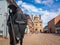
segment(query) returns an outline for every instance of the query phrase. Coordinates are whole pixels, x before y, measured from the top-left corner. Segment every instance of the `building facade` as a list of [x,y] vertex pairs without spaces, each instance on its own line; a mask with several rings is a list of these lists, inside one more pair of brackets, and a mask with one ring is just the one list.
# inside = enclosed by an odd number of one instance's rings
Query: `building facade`
[[25,14],[27,18],[27,24],[26,33],[33,33],[34,29],[33,28],[33,23],[29,15],[27,14]]
[[43,27],[41,17],[41,15],[37,16],[34,16],[33,19],[33,24],[34,32],[38,31],[39,32],[43,32]]
[[[56,33],[57,30],[60,30],[60,26],[57,26],[60,24],[59,20],[60,22],[60,15],[56,16],[55,18],[48,22],[48,31],[51,33]],[[59,23],[58,24],[58,22],[59,22]]]
[[2,35],[6,37],[8,32],[6,23],[7,19],[6,21],[7,17],[8,9],[7,11],[8,7],[7,9],[8,3],[5,1],[7,0],[0,0],[0,35]]

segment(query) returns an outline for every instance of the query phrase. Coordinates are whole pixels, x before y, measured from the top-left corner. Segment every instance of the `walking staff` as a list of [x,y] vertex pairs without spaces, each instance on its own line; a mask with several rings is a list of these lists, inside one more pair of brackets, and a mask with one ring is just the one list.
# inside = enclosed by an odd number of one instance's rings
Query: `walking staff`
[[14,42],[14,45],[16,45],[15,35],[14,30],[13,24],[14,24],[12,21],[12,19],[10,15],[10,20],[12,29],[12,33]]

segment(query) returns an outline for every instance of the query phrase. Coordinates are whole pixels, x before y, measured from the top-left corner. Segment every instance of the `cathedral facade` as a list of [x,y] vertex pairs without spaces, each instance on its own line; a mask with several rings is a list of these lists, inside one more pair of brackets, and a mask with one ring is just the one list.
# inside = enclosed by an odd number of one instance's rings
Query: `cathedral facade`
[[43,27],[42,22],[41,15],[37,16],[33,16],[32,14],[32,18],[34,31],[34,32],[38,31],[36,32],[43,32]]

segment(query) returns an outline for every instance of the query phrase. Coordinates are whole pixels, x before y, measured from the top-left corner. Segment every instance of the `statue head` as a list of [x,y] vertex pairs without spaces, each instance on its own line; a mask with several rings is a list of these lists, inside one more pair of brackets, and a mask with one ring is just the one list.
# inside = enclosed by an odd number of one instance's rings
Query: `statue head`
[[9,13],[16,13],[17,11],[17,7],[13,5],[9,5],[8,7],[9,9]]

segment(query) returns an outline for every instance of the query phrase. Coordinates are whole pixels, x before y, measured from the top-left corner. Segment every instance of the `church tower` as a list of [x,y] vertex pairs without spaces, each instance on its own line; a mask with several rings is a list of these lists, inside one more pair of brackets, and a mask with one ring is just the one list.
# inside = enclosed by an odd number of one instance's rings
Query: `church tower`
[[34,19],[34,31],[37,32],[35,31],[39,32],[43,32],[43,28],[42,23],[41,15],[37,16],[35,16]]

